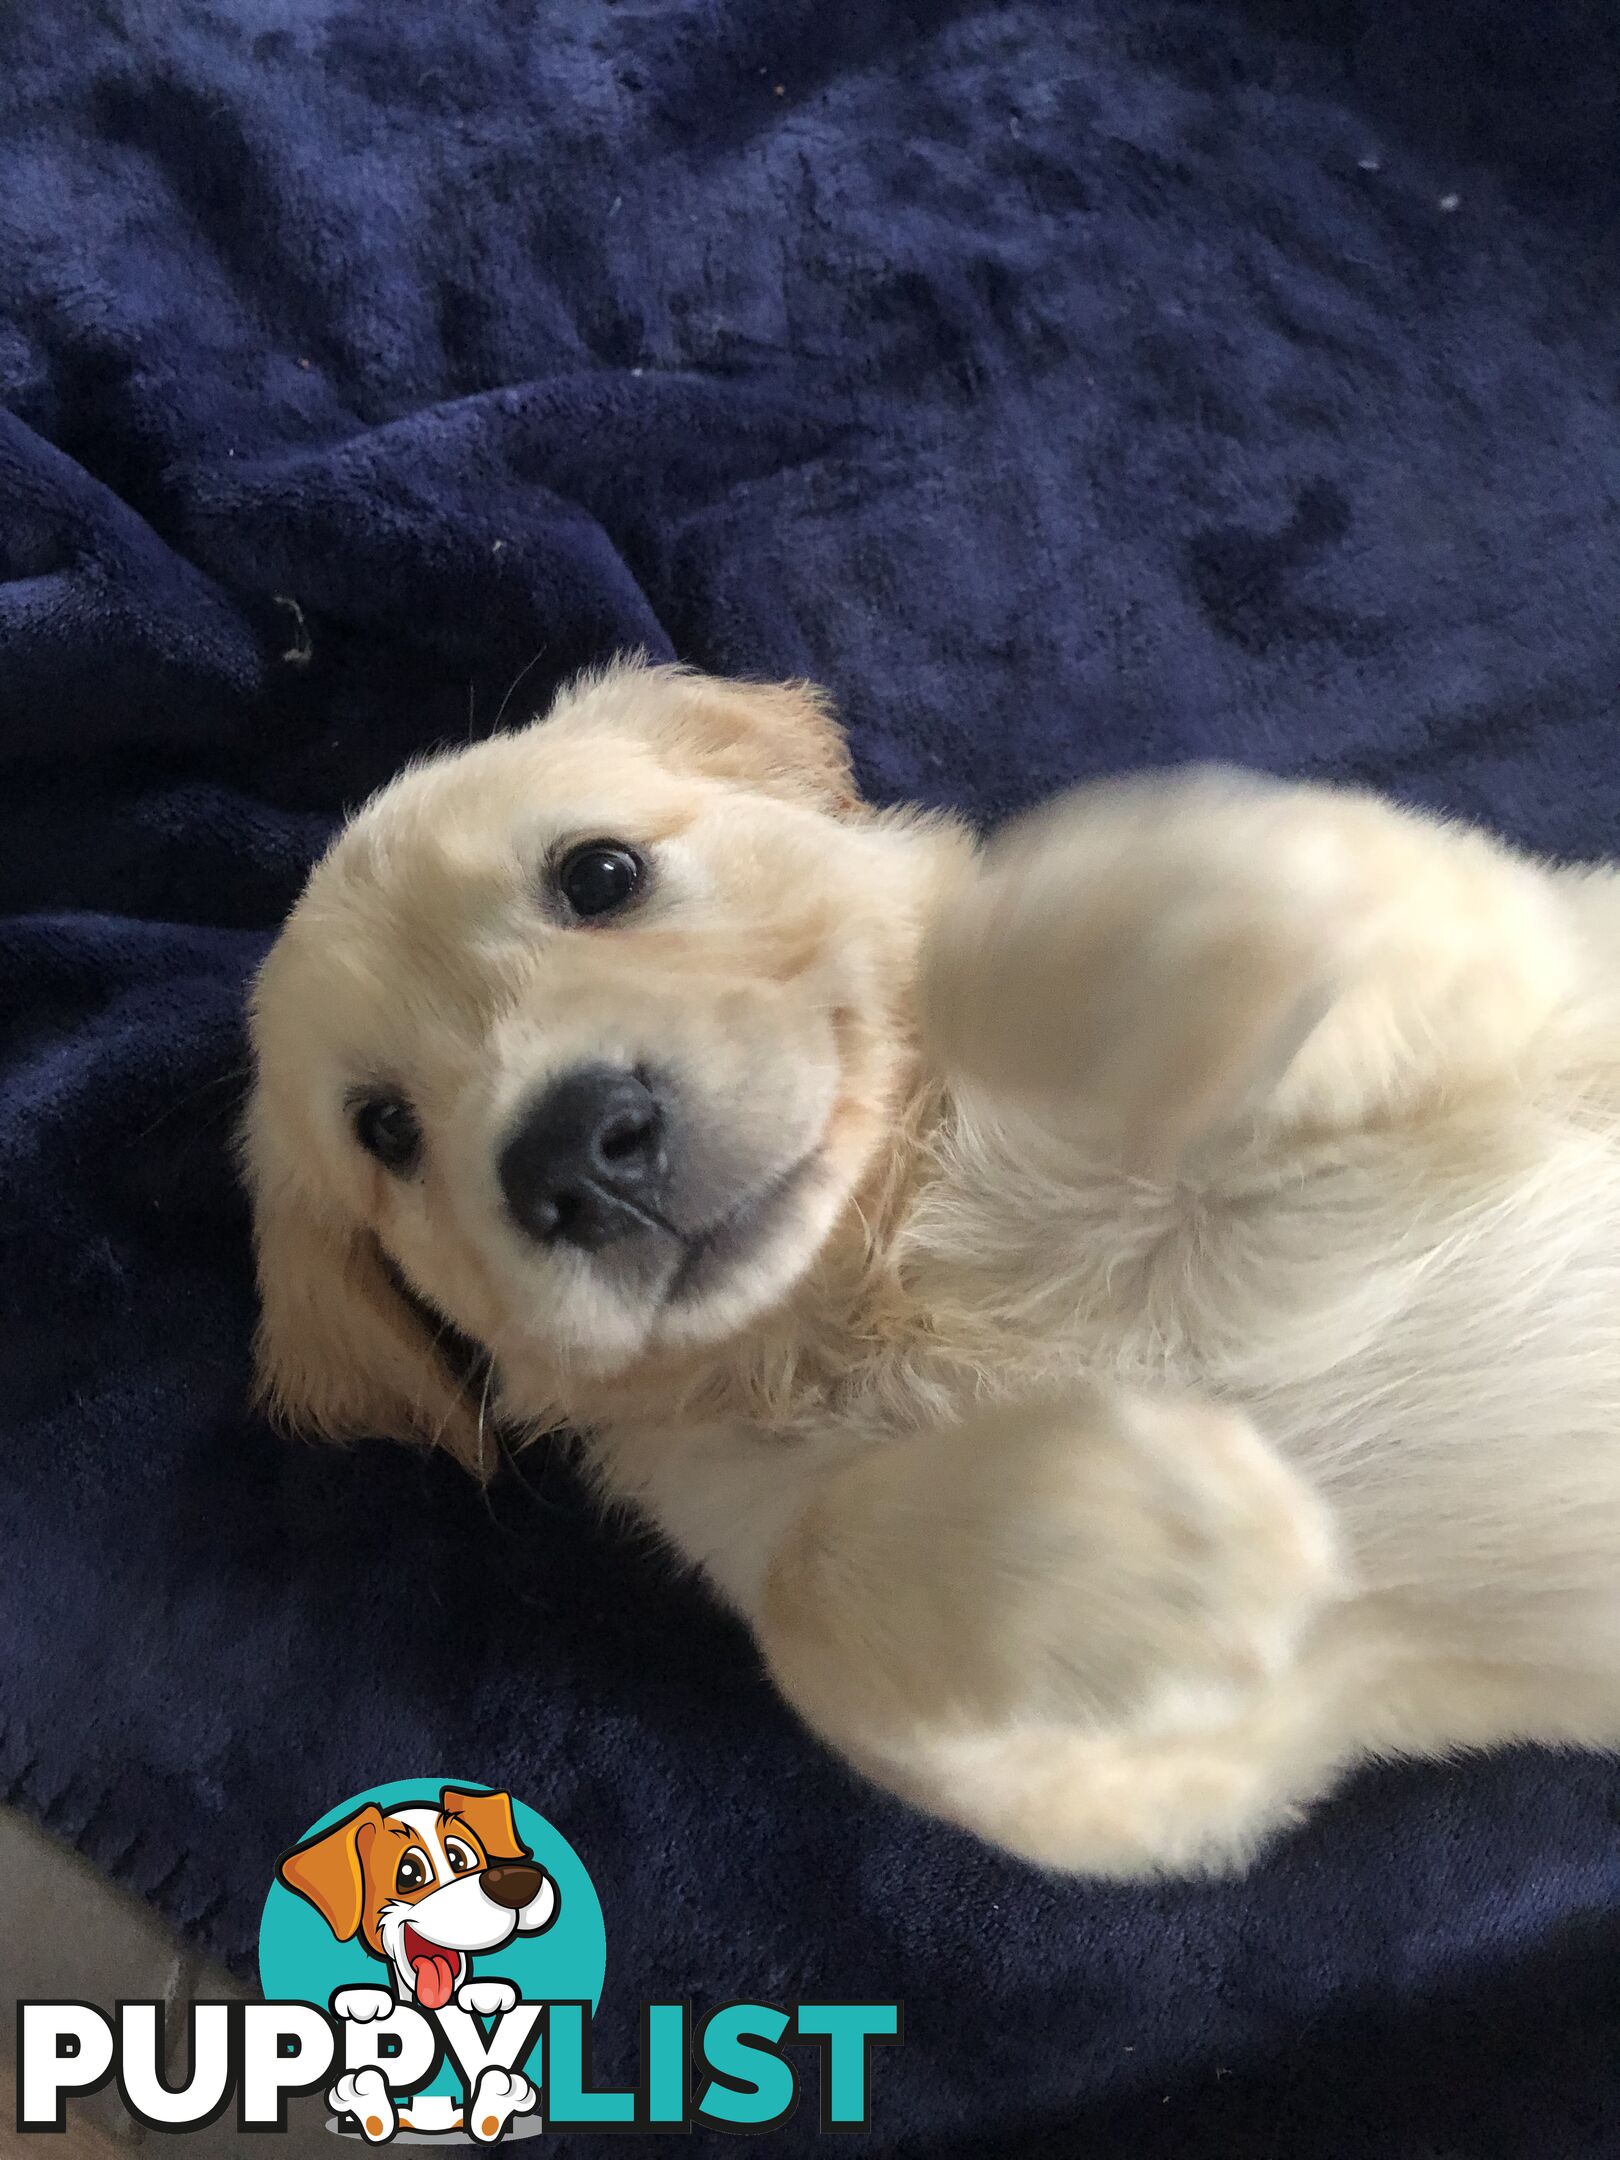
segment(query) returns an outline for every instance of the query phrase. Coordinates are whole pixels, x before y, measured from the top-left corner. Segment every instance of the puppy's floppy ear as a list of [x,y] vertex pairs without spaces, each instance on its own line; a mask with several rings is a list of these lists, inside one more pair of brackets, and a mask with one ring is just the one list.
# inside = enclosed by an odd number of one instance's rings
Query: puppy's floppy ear
[[316,1908],[339,1942],[351,1940],[359,1931],[365,1912],[364,1862],[371,1843],[383,1822],[382,1812],[370,1802],[357,1813],[282,1856],[276,1868],[277,1879]]
[[716,678],[681,667],[649,668],[632,660],[614,669],[601,681],[619,712],[699,770],[839,814],[854,812],[860,805],[847,743],[827,693],[807,680],[770,684]]
[[468,1824],[491,1862],[513,1861],[530,1857],[529,1851],[519,1836],[509,1795],[504,1792],[473,1793],[453,1788],[443,1788],[439,1803],[444,1814],[459,1816]]
[[293,1179],[278,1173],[251,1108],[242,1151],[253,1202],[261,1312],[255,1342],[258,1395],[273,1417],[286,1428],[342,1439],[370,1435],[421,1439],[442,1445],[478,1475],[485,1469],[475,1408],[476,1391],[459,1384],[437,1352],[428,1324],[396,1287],[369,1232],[332,1221]]

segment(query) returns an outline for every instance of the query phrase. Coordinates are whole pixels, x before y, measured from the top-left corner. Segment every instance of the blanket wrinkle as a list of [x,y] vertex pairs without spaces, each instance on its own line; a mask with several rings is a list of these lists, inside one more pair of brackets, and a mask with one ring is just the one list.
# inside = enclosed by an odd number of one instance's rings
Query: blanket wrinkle
[[[1606,1],[1152,0],[389,0],[65,0],[0,11],[0,1437],[0,1798],[37,1816],[245,1974],[274,1857],[320,1813],[375,1780],[417,1773],[509,1785],[575,1841],[604,1896],[611,1965],[593,2053],[601,2081],[633,2077],[640,2001],[904,1997],[907,2041],[876,2060],[870,2152],[899,2156],[1610,2160],[1620,2133],[1620,1845],[1613,1763],[1535,1754],[1369,1772],[1239,1882],[1107,1888],[1040,1876],[867,1790],[776,1703],[741,1632],[634,1534],[598,1519],[560,1449],[527,1449],[481,1494],[445,1459],[378,1441],[330,1450],[275,1437],[246,1403],[254,1303],[247,1212],[232,1169],[247,980],[339,818],[411,756],[528,718],[572,672],[631,646],[736,674],[821,677],[841,701],[867,790],[998,817],[1057,787],[1129,766],[1211,759],[1378,786],[1571,857],[1615,851],[1616,629],[1620,19]],[[777,2148],[817,2148],[815,2073]]]

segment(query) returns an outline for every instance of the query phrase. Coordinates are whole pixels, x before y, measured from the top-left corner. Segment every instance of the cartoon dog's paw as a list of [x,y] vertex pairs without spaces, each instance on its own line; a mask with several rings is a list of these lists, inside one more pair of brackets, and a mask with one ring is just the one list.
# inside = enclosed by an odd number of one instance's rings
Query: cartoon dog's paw
[[[365,2068],[342,2077],[327,2093],[328,2104],[337,2116],[352,2115],[357,2119],[362,2134],[368,2142],[383,2143],[393,2136],[396,2128],[395,2109],[382,2073],[377,2068]],[[350,1994],[381,1994],[378,1990],[355,1989],[343,1991]]]
[[477,2142],[493,2143],[504,2133],[513,2117],[534,2110],[538,2097],[535,2088],[521,2072],[509,2071],[490,2065],[479,2077],[467,2110],[467,2126]]
[[392,1994],[386,1989],[363,1985],[340,1989],[333,1995],[331,2007],[335,2015],[346,2022],[367,2023],[388,2017],[396,2006]]
[[455,1999],[457,2007],[476,2016],[485,2017],[498,2016],[515,2007],[519,2000],[518,1991],[510,1982],[500,1979],[466,1980],[458,1990]]

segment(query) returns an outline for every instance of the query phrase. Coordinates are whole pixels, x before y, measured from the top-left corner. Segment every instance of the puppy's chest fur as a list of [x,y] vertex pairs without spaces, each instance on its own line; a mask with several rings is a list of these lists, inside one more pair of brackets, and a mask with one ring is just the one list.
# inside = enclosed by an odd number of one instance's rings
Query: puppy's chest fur
[[1397,1583],[1416,1565],[1415,1539],[1449,1523],[1475,1555],[1514,1530],[1510,1486],[1525,1473],[1525,1435],[1556,1419],[1562,1435],[1608,1455],[1620,1422],[1620,1166],[1610,1117],[1517,1099],[1412,1127],[1251,1150],[1213,1180],[1155,1184],[1105,1167],[1105,1157],[1021,1121],[980,1119],[960,1104],[938,1129],[897,1229],[873,1305],[851,1328],[828,1330],[766,1414],[671,1427],[641,1424],[604,1435],[596,1451],[608,1485],[637,1503],[743,1612],[752,1610],[774,1545],[829,1465],[883,1441],[956,1423],[978,1405],[1092,1380],[1183,1391],[1239,1405],[1336,1500],[1365,1574]]

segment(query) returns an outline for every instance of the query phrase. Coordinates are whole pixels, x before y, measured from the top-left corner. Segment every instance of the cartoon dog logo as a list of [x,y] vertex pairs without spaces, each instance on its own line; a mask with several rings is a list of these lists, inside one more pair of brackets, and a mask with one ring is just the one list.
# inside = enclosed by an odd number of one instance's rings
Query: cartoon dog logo
[[[472,1978],[472,1959],[549,1928],[558,1914],[558,1890],[519,1837],[510,1797],[503,1792],[479,1793],[445,1787],[434,1802],[394,1806],[386,1813],[373,1802],[282,1856],[277,1879],[316,1909],[339,1941],[356,1940],[388,1970],[390,1987],[345,1987],[332,2000],[336,2016],[361,2022],[388,2016],[398,2002],[435,2012],[452,2004],[477,2016],[495,2016],[517,2004],[518,1992],[507,1980]],[[523,2074],[490,2066],[481,2075],[468,2108],[460,2112],[434,2095],[396,2109],[380,2071],[363,2069],[339,2080],[327,2098],[340,2119],[351,2115],[369,2142],[385,2142],[397,2128],[437,2132],[460,2130],[465,2115],[479,2142],[494,2142],[515,2115],[534,2109],[536,2094]]]

